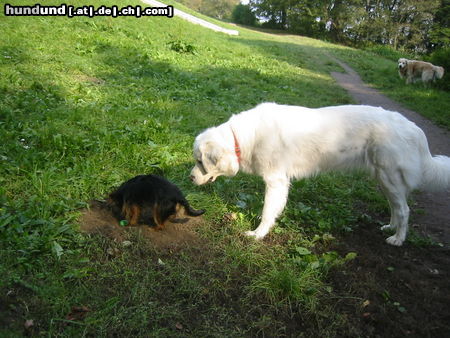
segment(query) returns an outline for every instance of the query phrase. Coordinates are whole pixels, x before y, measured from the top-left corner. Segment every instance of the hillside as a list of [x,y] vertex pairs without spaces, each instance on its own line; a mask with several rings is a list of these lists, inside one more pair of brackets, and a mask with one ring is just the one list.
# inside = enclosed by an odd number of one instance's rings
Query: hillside
[[[388,219],[388,206],[372,181],[362,174],[332,174],[294,183],[289,202],[275,232],[265,241],[258,244],[241,235],[256,226],[262,206],[263,182],[257,178],[241,174],[232,179],[221,178],[213,185],[195,188],[187,178],[193,162],[191,153],[194,136],[207,127],[226,121],[231,115],[265,101],[314,107],[351,103],[349,95],[337,85],[330,72],[342,70],[329,55],[351,64],[365,81],[443,125],[450,126],[448,94],[431,88],[405,87],[397,75],[394,60],[300,36],[270,34],[224,24],[220,25],[241,31],[239,36],[227,36],[173,17],[18,17],[0,16],[0,134],[4,145],[0,150],[0,336],[40,335],[57,336],[218,336],[353,336],[387,334],[441,335],[448,330],[448,250],[414,233],[404,248],[386,248],[377,227]],[[179,186],[194,207],[208,210],[203,218],[171,225],[165,232],[120,227],[96,205],[123,181],[142,173],[162,174]],[[68,5],[114,6],[117,1],[69,1]],[[139,1],[130,1],[122,5],[145,6]],[[415,289],[399,287],[404,280]],[[426,266],[420,263],[423,256],[429,257]],[[21,4],[35,5],[32,0]]]

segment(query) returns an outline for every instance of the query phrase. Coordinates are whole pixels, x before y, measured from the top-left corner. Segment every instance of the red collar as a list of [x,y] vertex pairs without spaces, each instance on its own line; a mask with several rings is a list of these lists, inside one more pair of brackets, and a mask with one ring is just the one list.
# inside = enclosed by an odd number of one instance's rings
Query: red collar
[[237,139],[235,134],[233,130],[231,130],[234,138],[234,143],[235,153],[239,164],[241,161],[241,150]]

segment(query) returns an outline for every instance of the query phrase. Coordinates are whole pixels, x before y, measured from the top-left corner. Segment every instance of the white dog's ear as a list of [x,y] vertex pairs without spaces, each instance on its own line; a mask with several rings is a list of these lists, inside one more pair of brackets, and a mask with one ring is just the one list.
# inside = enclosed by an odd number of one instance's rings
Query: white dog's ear
[[214,166],[216,165],[219,160],[220,156],[220,152],[217,148],[217,145],[212,142],[208,142],[202,145],[201,144],[200,150],[202,158],[202,162],[207,165],[209,165],[205,163],[210,163]]
[[239,165],[237,160],[232,161],[232,156],[236,156],[234,155],[224,149],[218,144],[214,142],[207,142],[202,145],[200,149],[202,156],[202,161],[204,167],[208,173],[214,172],[220,175],[232,176],[236,175],[239,169]]

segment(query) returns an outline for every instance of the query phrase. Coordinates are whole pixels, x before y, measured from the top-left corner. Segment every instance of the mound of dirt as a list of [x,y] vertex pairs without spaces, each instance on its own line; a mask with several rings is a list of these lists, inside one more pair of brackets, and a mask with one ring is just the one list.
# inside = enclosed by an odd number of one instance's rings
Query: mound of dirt
[[167,222],[165,226],[160,230],[156,230],[152,227],[145,225],[135,227],[125,226],[121,226],[118,221],[107,207],[104,202],[96,201],[92,201],[89,208],[82,211],[79,221],[81,231],[88,234],[92,234],[101,235],[120,243],[124,243],[130,238],[142,237],[151,246],[158,249],[170,249],[193,245],[200,242],[200,238],[194,231],[203,221],[203,217],[190,217],[182,215],[178,215],[172,222]]

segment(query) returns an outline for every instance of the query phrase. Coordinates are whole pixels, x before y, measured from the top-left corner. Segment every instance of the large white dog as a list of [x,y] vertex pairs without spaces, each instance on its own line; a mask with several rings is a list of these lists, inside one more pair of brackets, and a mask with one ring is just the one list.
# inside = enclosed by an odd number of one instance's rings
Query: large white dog
[[216,127],[210,128],[198,135],[194,144],[194,155],[196,163],[191,173],[191,180],[198,185],[213,182],[219,175],[234,176],[239,170],[259,175],[264,179],[266,186],[265,199],[261,222],[255,231],[248,231],[247,235],[260,239],[268,233],[285,206],[291,179],[300,179],[328,171],[341,169],[366,168],[379,182],[384,193],[389,201],[391,209],[390,223],[381,229],[396,229],[396,234],[386,239],[387,243],[398,246],[402,245],[407,235],[409,211],[407,200],[408,193],[417,188],[436,190],[447,189],[450,185],[450,157],[442,156],[431,157],[426,137],[421,129],[400,114],[377,107],[357,105],[334,106],[315,109],[271,103],[263,103],[252,109],[233,116],[226,122]]

